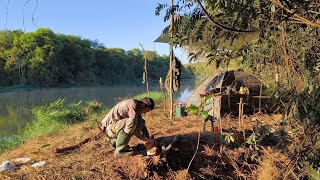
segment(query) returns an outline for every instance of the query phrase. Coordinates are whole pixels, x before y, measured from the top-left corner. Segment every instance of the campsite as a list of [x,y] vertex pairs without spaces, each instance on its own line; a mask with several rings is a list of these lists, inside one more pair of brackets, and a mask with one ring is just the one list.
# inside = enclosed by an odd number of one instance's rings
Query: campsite
[[21,2],[9,0],[1,3],[3,26],[0,30],[0,179],[171,179],[213,179],[230,180],[255,179],[259,180],[280,179],[304,179],[317,180],[320,176],[320,1],[284,0],[221,0],[217,1],[203,0],[138,1],[106,2],[65,1],[45,2],[40,0]]

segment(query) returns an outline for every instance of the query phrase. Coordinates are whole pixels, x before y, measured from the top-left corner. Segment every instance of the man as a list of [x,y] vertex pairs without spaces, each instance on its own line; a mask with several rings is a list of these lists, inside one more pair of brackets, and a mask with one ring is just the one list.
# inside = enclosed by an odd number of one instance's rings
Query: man
[[141,116],[141,115],[154,109],[154,102],[152,98],[146,97],[139,101],[134,99],[130,99],[124,100],[115,105],[101,122],[100,129],[106,133],[111,142],[112,146],[116,148],[114,154],[116,157],[129,156],[134,155],[134,151],[128,149],[128,144],[130,138],[134,135],[141,140],[144,141],[144,145],[148,148],[154,147],[156,144],[155,140],[150,139],[148,131],[145,125],[145,120]]

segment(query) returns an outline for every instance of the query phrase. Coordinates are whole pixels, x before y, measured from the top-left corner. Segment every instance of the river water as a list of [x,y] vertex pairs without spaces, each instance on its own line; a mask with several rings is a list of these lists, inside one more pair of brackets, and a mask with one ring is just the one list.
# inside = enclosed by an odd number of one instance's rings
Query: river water
[[[58,99],[65,98],[66,102],[77,102],[81,101],[85,103],[89,101],[96,100],[103,103],[104,108],[112,108],[118,98],[131,97],[143,92],[145,92],[145,84],[122,84],[120,85],[92,86],[80,87],[58,88],[47,88],[6,90],[4,89],[0,91],[0,137],[15,134],[24,127],[25,127],[27,123],[33,121],[33,116],[31,112],[32,108],[45,105],[55,101]],[[180,92],[175,93],[174,96],[175,101],[181,102],[186,101],[193,91],[195,86],[195,80],[181,80],[181,88]],[[150,89],[159,91],[159,85],[155,83],[149,83]]]

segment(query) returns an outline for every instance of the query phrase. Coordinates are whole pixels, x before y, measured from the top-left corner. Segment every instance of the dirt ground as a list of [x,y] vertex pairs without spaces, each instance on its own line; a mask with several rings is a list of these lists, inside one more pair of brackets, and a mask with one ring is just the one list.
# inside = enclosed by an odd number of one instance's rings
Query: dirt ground
[[[238,129],[238,118],[228,115],[222,118],[223,134],[211,132],[211,128],[207,122],[207,132],[202,132],[203,118],[196,116],[191,116],[175,118],[174,122],[169,122],[169,112],[162,109],[156,109],[143,116],[146,120],[149,131],[161,145],[166,146],[176,134],[181,138],[175,143],[167,155],[154,157],[145,156],[145,151],[142,147],[139,140],[134,137],[130,142],[130,146],[140,147],[140,154],[132,157],[114,158],[113,153],[114,149],[105,141],[105,136],[96,140],[92,140],[85,144],[78,150],[63,154],[56,154],[53,150],[58,147],[73,145],[87,138],[92,137],[99,132],[95,125],[90,122],[74,125],[67,129],[51,135],[30,140],[17,148],[0,155],[0,162],[22,157],[30,157],[32,161],[25,164],[18,164],[19,169],[14,171],[0,172],[0,179],[262,179],[278,179],[286,176],[290,178],[296,176],[286,168],[290,161],[287,153],[296,145],[294,139],[287,130],[288,126],[280,124],[282,115],[274,115],[258,114],[246,116],[244,120],[244,129]],[[45,161],[45,167],[35,168],[31,167],[31,163]],[[234,139],[234,143],[227,143],[225,132],[231,134]],[[255,141],[248,141],[253,133],[255,134]],[[244,141],[243,132],[247,139]]]

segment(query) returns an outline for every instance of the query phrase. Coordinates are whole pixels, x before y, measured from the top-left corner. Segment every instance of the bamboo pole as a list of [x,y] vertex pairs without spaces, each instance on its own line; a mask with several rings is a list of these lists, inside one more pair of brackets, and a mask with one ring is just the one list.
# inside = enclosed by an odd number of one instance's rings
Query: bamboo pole
[[[173,121],[173,74],[172,70],[173,58],[173,46],[171,41],[170,43],[170,68],[169,72],[170,76],[170,88],[169,92],[170,102],[170,121]],[[172,40],[174,31],[174,13],[173,6],[174,2],[175,1],[171,0],[171,14],[170,33],[170,40]]]
[[166,110],[167,102],[166,94],[164,89],[164,85],[162,79],[162,77],[160,77],[159,82],[160,89],[164,97],[164,101],[163,105],[164,111]]
[[145,81],[146,85],[146,89],[148,94],[148,97],[150,97],[150,94],[148,82],[148,78],[147,63],[147,59],[145,53],[145,51],[142,44],[140,43],[138,44],[141,46],[144,58],[144,67],[145,79],[146,83]]
[[262,81],[260,84],[260,88],[259,101],[259,112],[257,113],[261,114],[262,113],[261,108],[261,103],[262,89]]

